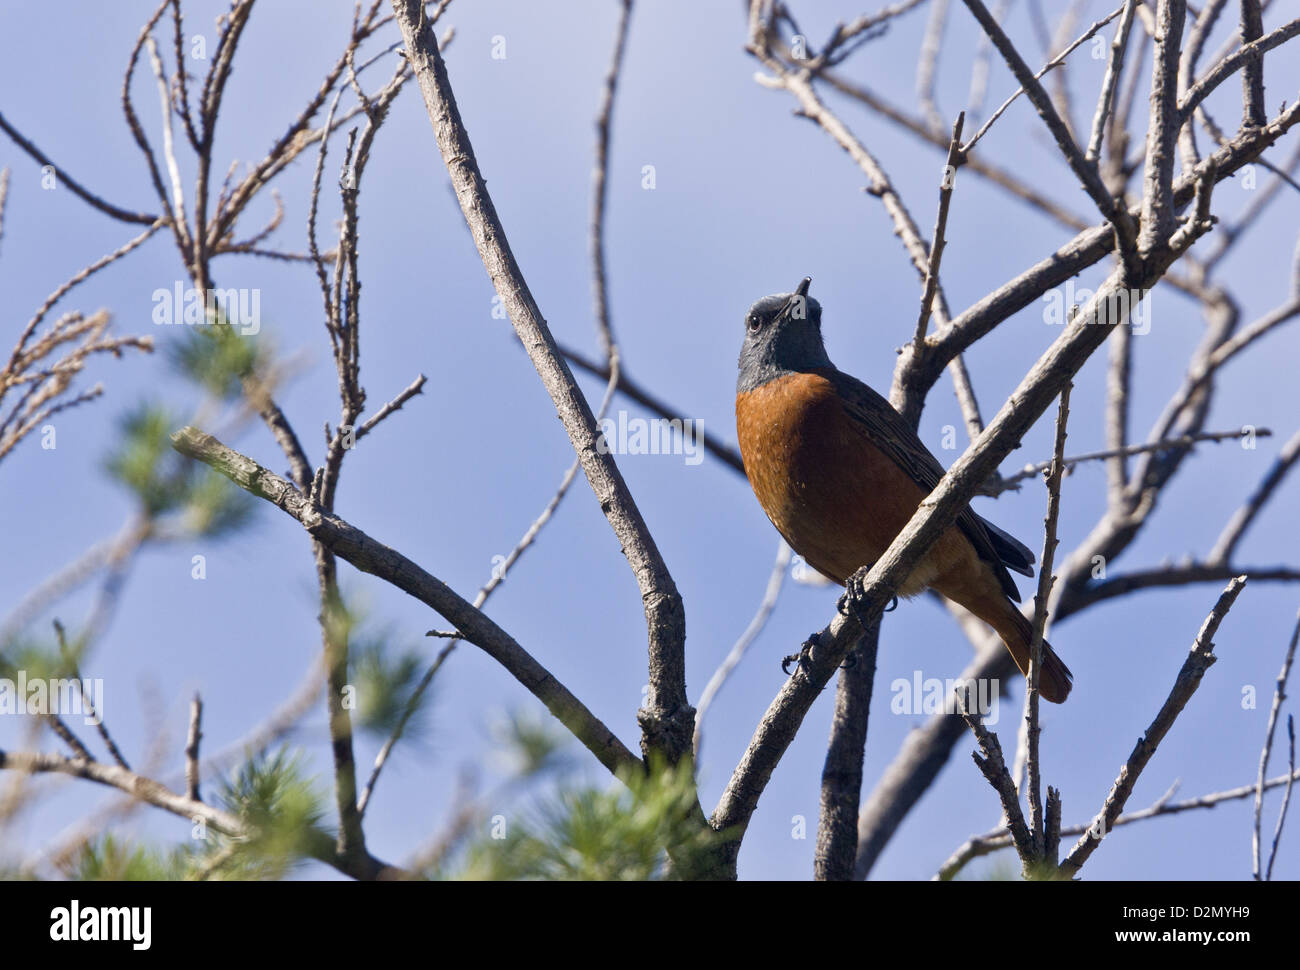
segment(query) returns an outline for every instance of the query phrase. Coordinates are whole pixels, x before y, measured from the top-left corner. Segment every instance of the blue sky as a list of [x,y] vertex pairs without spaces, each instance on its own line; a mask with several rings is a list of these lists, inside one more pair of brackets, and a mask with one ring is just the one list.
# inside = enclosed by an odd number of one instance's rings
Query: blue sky
[[[745,308],[811,274],[831,359],[882,391],[915,322],[920,285],[863,175],[822,131],[792,115],[793,99],[755,84],[739,4],[654,0],[635,9],[613,128],[607,237],[612,318],[627,371],[722,439],[734,442],[734,376]],[[573,455],[553,408],[506,321],[492,317],[492,288],[463,223],[415,86],[407,86],[378,137],[361,193],[362,377],[372,410],[423,372],[426,391],[349,455],[335,509],[343,518],[407,554],[469,599],[548,501]],[[163,775],[180,768],[188,698],[202,691],[208,752],[237,740],[293,691],[320,648],[313,562],[302,528],[267,506],[252,529],[222,544],[183,543],[146,552],[132,570],[119,611],[84,673],[106,679],[106,719],[134,766],[164,732]],[[572,0],[563,7],[499,0],[452,4],[448,70],[477,155],[517,259],[556,338],[595,354],[587,229],[595,114],[615,32],[616,3]],[[102,473],[121,415],[146,398],[191,414],[200,397],[165,365],[170,331],[151,324],[152,294],[183,276],[173,244],[163,234],[75,291],[61,310],[110,308],[117,333],[152,334],[161,352],[93,362],[81,386],[105,382],[103,400],[59,417],[56,450],[28,439],[0,468],[0,616],[40,581],[124,524],[132,499]],[[634,749],[646,668],[644,619],[635,582],[589,489],[581,479],[487,610]],[[55,18],[37,4],[0,7],[0,111],[87,187],[128,208],[156,208],[141,158],[122,119],[119,92],[127,54],[151,3],[76,4]],[[1069,704],[1044,710],[1045,779],[1062,790],[1066,825],[1090,819],[1168,688],[1221,583],[1113,600],[1057,626],[1050,639],[1076,675]],[[670,455],[624,455],[618,460],[686,603],[688,689],[696,697],[759,605],[778,540],[745,482],[725,465]],[[1300,601],[1294,586],[1249,585],[1217,636],[1219,661],[1141,779],[1129,807],[1146,807],[1178,780],[1182,798],[1253,782],[1274,682]],[[1295,428],[1296,331],[1284,330],[1222,372],[1208,428],[1271,427],[1256,449],[1205,445],[1191,458],[1116,571],[1204,554]],[[503,712],[541,706],[481,652],[464,645],[438,675],[429,733],[388,767],[366,819],[371,851],[399,862],[445,819],[463,765],[493,776],[491,724]],[[352,4],[269,0],[256,8],[239,49],[217,137],[217,168],[260,158],[314,91],[346,39]],[[55,286],[138,231],[92,211],[65,189],[41,190],[39,167],[4,139],[0,161],[13,169],[0,252],[0,282],[15,332]],[[322,460],[321,423],[338,420],[337,386],[311,269],[227,255],[213,265],[218,285],[261,288],[263,336],[297,366],[278,397],[315,462]],[[970,173],[961,174],[950,217],[942,279],[954,311],[966,307],[1073,235]],[[770,623],[715,703],[705,728],[701,799],[710,811],[783,677],[778,660],[832,616],[836,591],[788,584]],[[1242,878],[1250,875],[1250,802],[1244,801],[1117,830],[1083,870],[1088,878]],[[741,878],[809,878],[831,692],[810,713],[754,815],[740,859]],[[956,675],[971,652],[946,610],[923,598],[890,613],[884,627],[865,768],[868,792],[922,716],[890,714],[892,680]],[[879,860],[874,878],[928,878],[962,840],[997,823],[997,798],[969,761],[966,741]],[[1133,434],[1146,436],[1205,328],[1195,304],[1164,287],[1152,296],[1151,332],[1134,339]],[[1249,321],[1286,299],[1300,196],[1284,192],[1219,271]],[[884,165],[928,236],[942,154],[835,97],[829,100]],[[1057,334],[1034,305],[1007,321],[966,356],[987,419]],[[1086,216],[1090,207],[1027,105],[1018,102],[988,134],[982,151]],[[850,61],[849,74],[899,104],[911,105],[924,11],[912,13]],[[431,651],[421,633],[443,622],[418,603],[343,564],[344,589],[401,642]],[[1241,564],[1295,564],[1298,483],[1287,482],[1241,545]],[[25,853],[115,796],[70,781],[12,831]],[[1064,481],[1059,560],[1089,532],[1104,509],[1105,469],[1093,463]],[[954,4],[937,97],[946,118],[964,106],[977,25]],[[1068,451],[1103,447],[1104,353],[1078,375]],[[968,444],[947,377],[931,393],[919,432],[946,465]],[[1034,484],[976,508],[1039,551],[1045,492]],[[287,213],[278,244],[302,250],[313,152],[277,180]],[[1268,60],[1268,113],[1295,99],[1300,65],[1280,54]],[[324,784],[330,766],[323,709],[298,734]],[[1103,68],[1083,48],[1072,62],[1077,105],[1092,105]],[[185,839],[185,821],[144,811],[130,830],[160,842]],[[816,42],[859,7],[818,3],[800,22]],[[281,452],[258,425],[229,444],[282,472]],[[132,91],[151,138],[159,140],[156,89],[145,68]],[[1040,423],[1002,470],[1049,457],[1051,423]],[[1249,190],[1229,181],[1215,195],[1215,212],[1231,216],[1249,201]],[[1300,877],[1300,841],[1283,839],[1276,874]],[[1020,3],[1009,26],[1036,64],[1042,62]],[[186,33],[208,32],[220,3],[190,7]],[[988,100],[998,104],[1015,86],[995,62]],[[56,611],[71,626],[84,618],[90,599],[79,595]],[[1220,119],[1234,117],[1235,80],[1215,96]],[[245,236],[273,211],[263,197],[240,225]],[[363,777],[380,741],[364,737],[356,746]],[[997,728],[1011,747],[1019,691]],[[0,746],[14,745],[24,726],[0,718]],[[602,770],[574,743],[585,777],[603,785]],[[328,234],[339,212],[332,192],[320,223]],[[190,579],[193,555],[207,556],[207,579]],[[1075,282],[1094,287],[1107,269],[1099,264]],[[506,59],[491,57],[493,36],[506,37]],[[796,815],[807,818],[807,839],[791,838]],[[1248,684],[1261,695],[1254,710],[1240,702]],[[940,445],[947,425],[957,427],[956,450]],[[601,385],[578,377],[594,404]],[[646,416],[623,397],[613,410]],[[1280,796],[1265,803],[1268,831]],[[1287,157],[1294,133],[1270,157]]]

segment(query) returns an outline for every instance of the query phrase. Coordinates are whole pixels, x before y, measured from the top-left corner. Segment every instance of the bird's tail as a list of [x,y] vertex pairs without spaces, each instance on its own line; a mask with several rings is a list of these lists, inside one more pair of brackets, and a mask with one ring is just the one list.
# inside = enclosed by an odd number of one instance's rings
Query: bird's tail
[[[994,625],[1023,675],[1028,676],[1033,631],[1031,623],[1021,612],[1008,602],[1008,608],[1003,615],[1005,619]],[[1072,673],[1047,642],[1043,641],[1039,688],[1042,698],[1054,703],[1063,703],[1068,696],[1072,686]]]

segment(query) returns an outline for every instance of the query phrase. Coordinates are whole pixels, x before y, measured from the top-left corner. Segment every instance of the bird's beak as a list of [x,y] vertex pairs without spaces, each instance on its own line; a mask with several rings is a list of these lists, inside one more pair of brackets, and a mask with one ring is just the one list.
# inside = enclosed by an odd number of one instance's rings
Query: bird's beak
[[795,306],[807,298],[808,291],[811,281],[811,277],[804,277],[790,296],[782,312],[787,313]]

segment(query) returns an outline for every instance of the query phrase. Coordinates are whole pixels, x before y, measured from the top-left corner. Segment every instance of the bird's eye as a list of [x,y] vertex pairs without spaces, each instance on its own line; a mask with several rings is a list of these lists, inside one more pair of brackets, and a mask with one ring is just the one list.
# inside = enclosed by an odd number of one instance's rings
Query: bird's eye
[[753,333],[758,332],[761,327],[761,319],[757,316],[750,316],[747,321],[748,330]]

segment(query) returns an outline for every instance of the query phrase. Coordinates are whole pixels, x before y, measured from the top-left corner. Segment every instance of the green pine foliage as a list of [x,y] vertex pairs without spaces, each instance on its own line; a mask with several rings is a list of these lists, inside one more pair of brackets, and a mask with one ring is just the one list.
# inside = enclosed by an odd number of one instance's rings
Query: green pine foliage
[[167,344],[170,361],[176,369],[217,399],[231,401],[240,397],[242,380],[255,374],[264,364],[268,356],[259,341],[229,325],[205,325],[186,328]]
[[540,800],[532,810],[486,820],[489,833],[473,841],[455,878],[498,880],[655,880],[670,877],[675,868],[668,863],[671,851],[675,867],[706,848],[715,837],[690,817],[696,802],[690,762],[684,761],[675,767],[658,765],[649,772],[631,772],[606,788],[587,786],[564,788]]
[[326,824],[325,800],[313,780],[305,775],[300,756],[283,747],[274,753],[262,752],[247,759],[223,786],[217,800],[222,807],[239,819],[249,834],[247,838],[233,841],[223,836],[213,836],[211,849],[221,855],[224,863],[211,869],[211,874],[226,878],[267,880],[282,878],[319,848],[333,844],[335,835]]
[[187,534],[212,537],[228,535],[250,521],[256,509],[255,500],[213,471],[179,455],[171,448],[170,433],[184,423],[178,417],[155,405],[142,404],[125,415],[120,424],[121,441],[104,463],[107,473],[135,494],[145,518],[152,521],[174,513],[177,526]]
[[192,854],[184,848],[176,848],[166,852],[140,846],[131,846],[109,833],[86,844],[61,867],[63,874],[74,881],[172,881],[184,878],[193,866]]
[[[413,649],[394,647],[395,635],[390,631],[356,637],[350,645],[349,656],[351,671],[349,680],[357,689],[357,706],[354,712],[354,728],[385,740],[402,724],[402,738],[416,740],[427,734],[427,714],[431,694],[427,689],[417,698],[414,693],[430,661],[427,657]],[[408,707],[412,708],[408,718]]]

